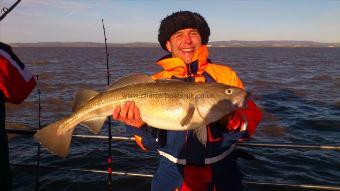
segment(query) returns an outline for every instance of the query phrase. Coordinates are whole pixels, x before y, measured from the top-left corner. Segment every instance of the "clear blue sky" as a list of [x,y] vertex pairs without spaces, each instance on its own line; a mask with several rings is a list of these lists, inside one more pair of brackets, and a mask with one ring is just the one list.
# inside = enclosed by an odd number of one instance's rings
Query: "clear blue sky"
[[[224,1],[212,0],[208,1],[192,0],[185,1],[175,0],[150,0],[146,1],[140,0],[113,0],[109,1],[101,0],[23,0],[0,24],[0,40],[7,43],[20,42],[103,42],[103,35],[101,19],[104,18],[109,42],[117,43],[134,42],[157,42],[157,32],[161,19],[172,12],[180,10],[189,10],[201,13],[209,23],[211,30],[210,41],[225,40],[303,40],[325,42],[340,42],[340,0],[244,0]],[[9,7],[16,0],[0,0],[0,8]]]

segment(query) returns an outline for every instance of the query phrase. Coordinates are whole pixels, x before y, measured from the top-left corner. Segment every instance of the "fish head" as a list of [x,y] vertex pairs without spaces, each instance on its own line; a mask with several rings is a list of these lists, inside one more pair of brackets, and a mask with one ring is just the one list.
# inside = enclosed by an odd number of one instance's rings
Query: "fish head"
[[231,107],[235,109],[239,108],[243,108],[246,107],[246,102],[250,95],[250,93],[240,88],[231,86],[227,86],[224,88],[224,92],[222,92],[220,93],[224,95],[219,95],[222,97],[217,97],[219,100],[219,98],[223,100],[229,104],[231,104]]
[[210,93],[205,93],[204,96],[197,96],[195,99],[196,106],[199,114],[205,120],[207,124],[214,122],[218,120],[225,115],[230,113],[239,108],[243,108],[246,106],[246,102],[250,94],[241,88],[216,83],[211,85],[208,89]]

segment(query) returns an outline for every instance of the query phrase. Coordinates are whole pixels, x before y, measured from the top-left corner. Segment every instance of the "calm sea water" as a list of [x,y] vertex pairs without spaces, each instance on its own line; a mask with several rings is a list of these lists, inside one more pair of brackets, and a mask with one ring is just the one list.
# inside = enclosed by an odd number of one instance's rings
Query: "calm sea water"
[[[214,62],[227,64],[235,69],[258,104],[263,109],[264,118],[255,135],[251,141],[309,144],[321,144],[340,145],[340,49],[334,48],[210,48],[210,57]],[[86,87],[104,91],[107,82],[106,73],[106,61],[104,48],[15,48],[14,50],[33,72],[39,75],[39,87],[41,91],[41,105],[42,109],[41,124],[49,124],[71,113],[73,95],[78,87]],[[340,185],[340,151],[334,151],[254,148],[243,148],[255,156],[256,160],[251,161],[239,160],[246,181],[304,184]],[[73,139],[70,154],[65,160],[48,153],[46,149],[42,149],[41,158],[41,165],[48,165],[71,168],[107,170],[108,145],[105,141]],[[158,48],[111,48],[109,64],[111,81],[131,73],[142,72],[151,74],[162,69],[153,62],[166,53]],[[40,174],[40,190],[107,190],[107,175],[95,173],[60,170],[53,168],[42,168]],[[157,154],[153,152],[142,152],[133,142],[115,141],[112,143],[113,163],[113,171],[126,171],[140,173],[153,174],[157,166]],[[20,105],[7,105],[7,117],[8,127],[23,128],[38,128],[38,96],[36,88],[25,102]],[[10,162],[16,164],[34,165],[36,160],[37,143],[29,136],[16,136],[10,139]],[[33,190],[35,185],[35,169],[31,167],[22,167],[12,166],[15,190]],[[138,177],[113,176],[113,190],[149,190],[151,179]],[[119,136],[131,136],[120,123],[113,123],[113,134]],[[245,190],[279,190],[279,188],[259,187],[248,186]],[[80,134],[90,134],[86,128],[78,127],[75,133]],[[103,127],[102,135],[107,135],[107,127]]]

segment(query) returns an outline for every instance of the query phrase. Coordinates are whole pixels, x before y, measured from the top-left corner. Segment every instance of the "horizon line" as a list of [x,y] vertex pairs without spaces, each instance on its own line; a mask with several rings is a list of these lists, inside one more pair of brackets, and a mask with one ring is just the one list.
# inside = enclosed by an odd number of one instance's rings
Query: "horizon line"
[[[229,42],[233,41],[250,42],[310,42],[317,43],[332,44],[336,44],[340,43],[340,42],[325,42],[309,40],[216,40],[208,42],[209,45],[209,43],[218,42]],[[5,42],[9,44],[13,44],[38,43],[102,43],[104,42],[88,41],[39,41],[35,42]],[[113,44],[124,44],[143,43],[150,43],[159,44],[159,42],[147,41],[133,41],[129,42],[108,42],[106,43]]]

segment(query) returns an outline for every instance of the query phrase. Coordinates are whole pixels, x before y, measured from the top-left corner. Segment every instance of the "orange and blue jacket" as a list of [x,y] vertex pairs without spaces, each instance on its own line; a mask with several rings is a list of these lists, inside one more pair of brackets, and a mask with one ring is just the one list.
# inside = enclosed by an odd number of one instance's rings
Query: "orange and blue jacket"
[[[260,110],[253,101],[249,100],[246,109],[238,109],[232,114],[233,116],[227,125],[217,122],[207,125],[208,135],[207,145],[203,146],[195,137],[192,130],[184,131],[176,131],[160,130],[148,127],[143,127],[143,133],[135,136],[137,144],[144,150],[155,148],[159,150],[167,153],[177,158],[186,158],[188,164],[195,164],[199,165],[204,164],[204,159],[219,155],[240,139],[247,138],[253,135],[257,126],[262,118],[262,114]],[[190,64],[186,64],[179,58],[174,58],[168,55],[157,61],[157,65],[158,63],[164,70],[151,76],[155,79],[165,78],[169,79],[178,79],[190,82],[202,82],[207,83],[212,82],[216,82],[238,87],[244,89],[244,85],[237,75],[235,71],[226,66],[212,63],[208,58],[208,48],[203,45],[195,53],[193,57],[194,62]],[[240,131],[240,127],[246,117],[248,124],[246,131]],[[157,139],[157,147],[152,146],[155,144],[155,139]]]

